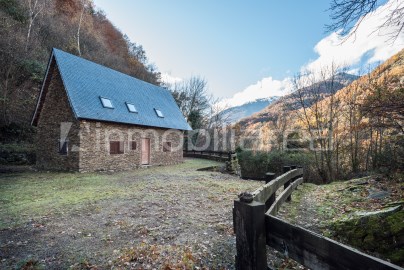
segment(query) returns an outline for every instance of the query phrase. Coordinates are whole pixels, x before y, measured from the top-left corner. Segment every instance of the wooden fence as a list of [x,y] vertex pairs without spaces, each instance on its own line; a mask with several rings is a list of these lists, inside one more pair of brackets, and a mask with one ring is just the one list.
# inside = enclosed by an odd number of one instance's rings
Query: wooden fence
[[220,161],[226,162],[224,161],[230,161],[231,159],[231,155],[235,153],[234,152],[214,151],[207,150],[203,151],[189,150],[184,150],[184,156],[187,157],[192,157],[203,158]]
[[[234,229],[236,236],[236,270],[261,270],[268,269],[266,249],[267,245],[281,252],[305,266],[314,269],[353,269],[357,270],[384,269],[403,269],[403,268],[377,258],[370,256],[350,247],[320,235],[298,226],[293,225],[275,216],[283,202],[291,200],[291,194],[303,180],[303,169],[295,166],[285,166],[283,175],[276,178],[274,173],[266,173],[266,184],[252,193],[242,193],[239,199],[234,201],[233,216]],[[285,186],[283,192],[276,198],[276,192],[281,186]]]

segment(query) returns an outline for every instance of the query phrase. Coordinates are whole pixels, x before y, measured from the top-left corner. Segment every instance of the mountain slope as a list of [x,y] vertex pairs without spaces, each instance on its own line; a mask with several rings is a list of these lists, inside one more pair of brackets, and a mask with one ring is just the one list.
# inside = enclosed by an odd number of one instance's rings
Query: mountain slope
[[[247,128],[252,125],[259,123],[264,123],[270,121],[274,121],[278,118],[280,113],[282,113],[300,109],[302,107],[299,101],[299,97],[297,92],[295,92],[284,96],[269,105],[261,111],[243,119],[238,122],[241,128]],[[360,77],[345,73],[341,73],[334,76],[332,82],[329,80],[322,81],[301,89],[300,92],[302,96],[308,104],[312,104],[315,100],[321,100],[327,97],[353,82]],[[317,95],[311,95],[314,91]]]
[[41,0],[35,1],[35,6],[31,1],[9,0],[0,0],[0,121],[0,126],[12,123],[28,124],[32,116],[52,48],[54,47],[79,56],[154,84],[159,84],[160,76],[155,67],[149,64],[142,46],[132,42],[107,19],[104,13],[96,8],[91,0]]
[[226,122],[233,124],[240,120],[241,119],[252,115],[260,111],[279,99],[279,97],[275,96],[267,98],[257,99],[254,101],[248,102],[242,105],[237,106],[229,108],[220,113],[223,119],[226,119]]

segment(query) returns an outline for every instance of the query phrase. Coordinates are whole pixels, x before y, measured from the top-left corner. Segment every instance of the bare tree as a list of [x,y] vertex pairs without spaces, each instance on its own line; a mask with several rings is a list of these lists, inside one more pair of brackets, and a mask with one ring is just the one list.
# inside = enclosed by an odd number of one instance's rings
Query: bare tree
[[[305,131],[308,133],[311,143],[311,149],[314,153],[317,170],[319,174],[326,182],[333,181],[335,177],[335,168],[333,134],[334,124],[339,112],[339,99],[335,94],[337,90],[336,86],[337,68],[333,63],[329,68],[323,68],[317,72],[305,75],[299,75],[295,77],[293,82],[295,90],[294,95],[297,100],[296,106],[300,109],[295,111],[298,118]],[[329,97],[324,99],[327,95]]]
[[208,93],[207,86],[207,81],[199,76],[196,76],[180,83],[177,83],[170,87],[169,88],[180,109],[183,113],[186,118],[193,128],[200,128],[208,122],[206,118],[208,117],[209,112],[213,99]]
[[27,34],[26,38],[25,51],[28,51],[28,48],[32,30],[35,21],[38,15],[42,12],[46,5],[46,0],[25,0],[27,1],[28,11],[28,27]]
[[77,43],[77,49],[79,56],[81,56],[80,39],[80,32],[82,23],[86,8],[86,0],[82,0],[80,1],[82,6],[80,15],[79,20],[77,31],[77,37],[76,35]]
[[[362,21],[371,13],[384,3],[384,1],[378,0],[332,0],[330,8],[331,12],[330,16],[334,23],[326,26],[327,31],[332,32],[342,29],[342,35],[346,35],[349,34],[348,37],[354,35]],[[390,0],[388,8],[390,8],[390,12],[383,23],[377,29],[392,27],[394,30],[388,34],[393,42],[403,32],[404,26],[404,2],[401,0]]]
[[230,108],[230,106],[221,104],[218,99],[212,99],[210,103],[211,103],[207,119],[207,128],[219,128],[227,126],[231,124],[231,115],[229,114],[224,113],[226,110]]

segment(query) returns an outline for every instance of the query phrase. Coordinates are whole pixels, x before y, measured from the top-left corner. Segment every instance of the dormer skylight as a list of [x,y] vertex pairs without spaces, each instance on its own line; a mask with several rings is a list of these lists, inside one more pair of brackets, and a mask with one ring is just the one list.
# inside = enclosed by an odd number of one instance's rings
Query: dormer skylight
[[111,100],[107,98],[101,97],[100,98],[100,99],[104,108],[109,108],[113,109],[114,107]]
[[127,108],[129,112],[136,113],[138,112],[134,104],[128,103],[126,103]]
[[158,117],[163,118],[164,118],[164,116],[162,112],[158,109],[154,108],[156,109],[154,109]]

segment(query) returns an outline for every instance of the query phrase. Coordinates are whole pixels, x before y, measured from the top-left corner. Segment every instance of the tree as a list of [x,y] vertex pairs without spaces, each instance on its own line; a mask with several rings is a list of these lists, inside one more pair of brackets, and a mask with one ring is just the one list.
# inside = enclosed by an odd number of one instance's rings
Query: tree
[[80,54],[85,58],[111,68],[154,84],[159,85],[160,81],[159,74],[155,66],[147,62],[146,54],[140,44],[136,44],[136,51],[127,44],[123,34],[106,18],[102,11],[95,10],[92,0],[0,0],[0,121],[0,125],[7,124],[11,122],[22,123],[29,123],[36,105],[37,96],[40,91],[40,85],[44,75],[49,57],[52,48],[58,48],[74,54]]
[[207,120],[207,116],[211,105],[212,97],[208,94],[207,89],[207,84],[206,80],[198,76],[192,77],[191,78],[180,83],[177,83],[169,87],[170,92],[171,91],[174,98],[181,111],[183,112],[184,116],[188,121],[193,129],[198,129],[204,127]]
[[83,20],[84,14],[86,9],[86,5],[85,0],[81,0],[81,6],[82,6],[80,15],[78,24],[77,33],[76,40],[77,38],[77,49],[79,56],[81,56],[80,39],[80,31]]
[[[355,34],[359,26],[366,16],[375,10],[384,3],[384,1],[378,0],[332,0],[330,8],[331,12],[330,16],[334,23],[326,26],[326,27],[329,32],[333,32],[342,29],[341,34],[351,36]],[[404,26],[404,2],[400,0],[391,0],[388,4],[390,13],[382,24],[378,26],[379,29],[389,27],[395,29],[388,34],[393,41],[403,32]]]
[[[336,85],[337,72],[338,68],[333,64],[327,68],[323,68],[318,71],[305,75],[299,75],[295,77],[293,82],[295,90],[293,94],[297,98],[296,109],[296,115],[300,121],[300,124],[310,137],[311,145],[311,150],[314,154],[317,171],[325,182],[333,181],[335,177],[335,164],[333,136],[335,120],[338,118],[339,110],[339,99],[335,94],[337,90]],[[325,95],[329,95],[328,98],[324,99]]]
[[27,0],[28,12],[28,25],[26,41],[25,47],[25,51],[28,51],[28,48],[32,30],[32,28],[37,17],[44,9],[46,5],[46,0]]

